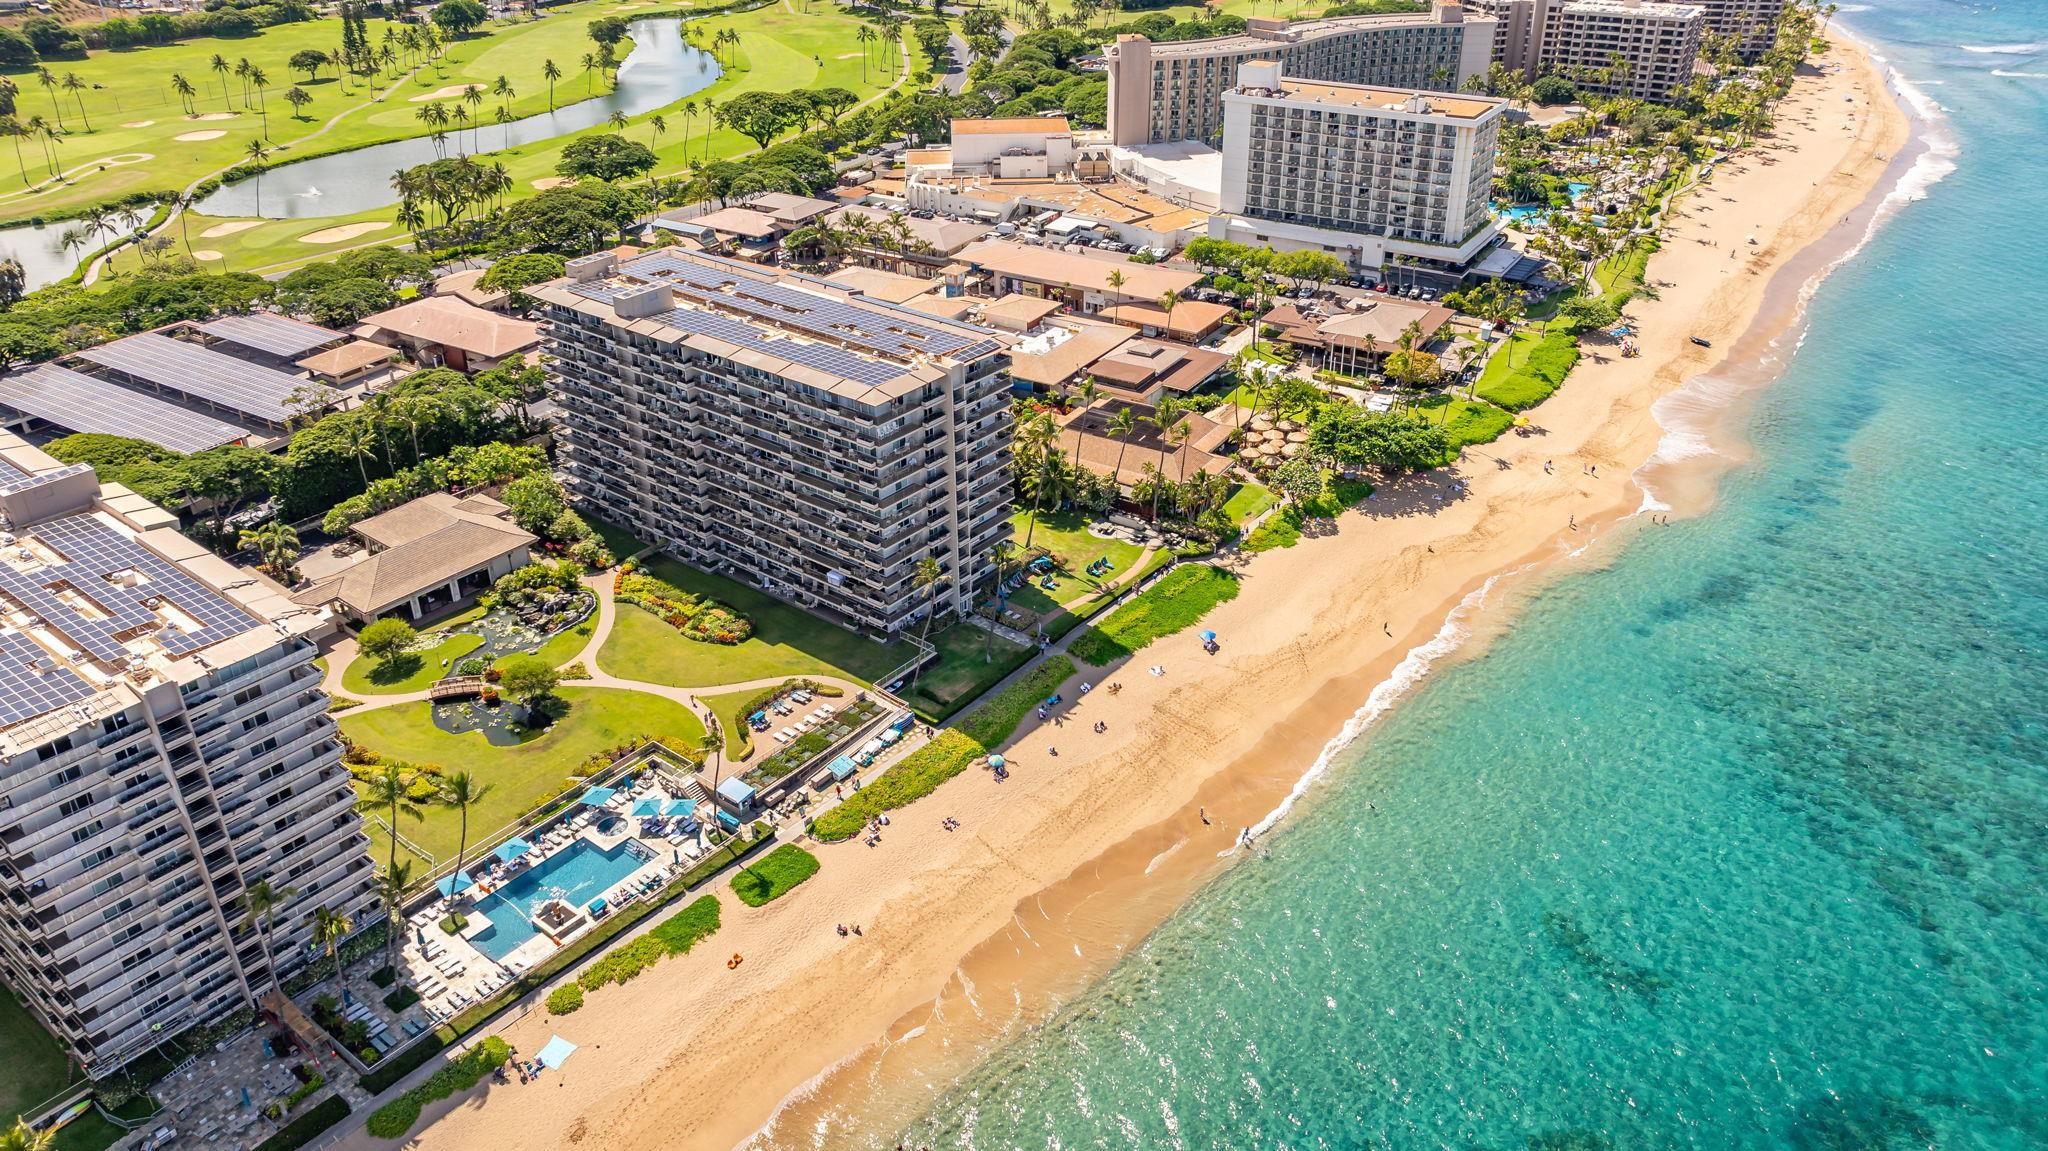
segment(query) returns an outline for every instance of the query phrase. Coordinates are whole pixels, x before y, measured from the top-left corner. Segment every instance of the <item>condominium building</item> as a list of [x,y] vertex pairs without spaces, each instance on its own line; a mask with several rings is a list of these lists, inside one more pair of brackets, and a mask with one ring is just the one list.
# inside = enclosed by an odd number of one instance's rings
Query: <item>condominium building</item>
[[[1608,95],[1624,94],[1663,102],[1692,78],[1703,31],[1714,26],[1701,3],[1668,3],[1663,0],[1468,0],[1468,6],[1493,18],[1496,30],[1492,61],[1526,78],[1553,73],[1566,76],[1582,89]],[[1751,0],[1728,0],[1740,5]]]
[[568,487],[597,514],[662,545],[692,563],[873,632],[894,633],[924,615],[927,593],[915,580],[919,560],[936,557],[948,577],[937,593],[938,610],[968,611],[993,568],[988,551],[1009,529],[1008,351],[990,331],[873,299],[845,285],[713,257],[665,249],[621,263],[609,253],[572,260],[566,278],[528,289],[546,313],[555,389],[566,416],[562,439]]
[[1279,63],[1259,60],[1239,67],[1239,86],[1227,94],[1222,210],[1211,221],[1211,236],[1285,250],[1308,248],[1334,253],[1358,270],[1380,268],[1390,255],[1460,268],[1497,236],[1488,201],[1500,119],[1506,105],[1499,99],[1301,80],[1285,76]]
[[[315,640],[330,624],[326,611],[297,606],[270,580],[229,564],[179,534],[173,516],[122,487],[102,484],[88,465],[65,466],[10,434],[0,436],[0,802],[0,975],[91,1075],[103,1076],[192,1026],[213,1022],[271,990],[310,957],[308,913],[323,905],[366,922],[376,911],[371,862],[315,659]],[[290,894],[267,925],[250,921],[245,895],[262,882]]]
[[1703,9],[1707,30],[1719,35],[1736,37],[1738,51],[1746,58],[1753,59],[1771,47],[1775,40],[1777,24],[1786,6],[1786,0],[1686,0],[1684,2]]
[[1691,80],[1705,23],[1702,10],[1697,6],[1636,0],[1571,0],[1560,7],[1543,28],[1542,68],[1568,76],[1581,89],[1606,95],[1625,95],[1662,103]]
[[1250,60],[1277,60],[1288,75],[1299,79],[1451,91],[1487,69],[1493,52],[1494,21],[1469,18],[1458,4],[1440,4],[1427,13],[1329,18],[1291,23],[1273,18],[1252,18],[1243,34],[1155,44],[1142,35],[1125,35],[1104,49],[1109,77],[1108,115],[1113,144],[1126,146],[1194,139],[1214,143],[1223,131],[1223,95],[1238,85],[1238,67]]

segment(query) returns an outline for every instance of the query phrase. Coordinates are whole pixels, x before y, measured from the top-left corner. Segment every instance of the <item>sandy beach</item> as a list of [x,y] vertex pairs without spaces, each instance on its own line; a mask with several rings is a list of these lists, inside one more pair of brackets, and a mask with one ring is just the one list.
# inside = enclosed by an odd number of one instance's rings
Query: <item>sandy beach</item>
[[[1864,52],[1840,38],[1779,109],[1777,131],[1683,200],[1647,273],[1657,293],[1628,307],[1644,354],[1630,360],[1595,342],[1563,390],[1531,414],[1536,431],[1472,450],[1458,469],[1391,485],[1329,532],[1240,564],[1244,592],[1205,621],[1224,637],[1221,654],[1206,656],[1192,633],[1168,638],[1116,673],[1122,693],[1091,692],[1049,727],[1019,733],[1006,784],[972,770],[896,817],[881,846],[813,845],[825,869],[784,900],[748,910],[720,886],[726,925],[709,943],[624,985],[601,988],[576,1015],[551,1020],[537,1003],[500,1031],[528,1055],[557,1033],[581,1045],[567,1065],[535,1085],[487,1087],[431,1110],[410,1141],[428,1151],[503,1151],[581,1144],[628,1151],[759,1146],[862,1146],[896,1129],[992,1044],[1033,1023],[1102,972],[1231,859],[1238,832],[1281,809],[1327,746],[1451,647],[1468,658],[1536,580],[1600,560],[1625,531],[1650,530],[1634,471],[1653,456],[1664,433],[1651,407],[1662,396],[1784,331],[1797,317],[1797,288],[1830,245],[1842,251],[1911,129]],[[1660,471],[1657,496],[1682,516],[1712,497],[1707,462]],[[834,924],[861,923],[863,936],[842,939]],[[372,1145],[355,1121],[343,1144]]]

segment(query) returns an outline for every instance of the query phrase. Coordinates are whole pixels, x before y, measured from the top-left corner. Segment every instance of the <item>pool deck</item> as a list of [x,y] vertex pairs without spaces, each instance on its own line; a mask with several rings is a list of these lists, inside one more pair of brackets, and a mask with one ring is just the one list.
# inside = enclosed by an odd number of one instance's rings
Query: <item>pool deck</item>
[[[475,909],[474,903],[498,889],[498,884],[487,880],[464,892],[460,903],[469,923],[457,936],[443,932],[439,923],[449,910],[449,901],[442,900],[408,920],[409,938],[401,950],[402,965],[432,1014],[444,1019],[492,993],[602,921],[583,916],[572,932],[559,942],[542,932],[520,944],[500,961],[485,953],[473,940],[493,927],[489,916]],[[622,879],[598,893],[577,898],[579,911],[602,898],[613,911],[695,863],[709,849],[701,829],[692,836],[651,837],[639,834],[639,821],[624,813],[633,804],[650,797],[666,804],[673,797],[663,785],[649,781],[614,798],[615,807],[578,810],[528,833],[540,841],[553,840],[535,866],[584,841],[608,853],[631,840],[649,856]]]

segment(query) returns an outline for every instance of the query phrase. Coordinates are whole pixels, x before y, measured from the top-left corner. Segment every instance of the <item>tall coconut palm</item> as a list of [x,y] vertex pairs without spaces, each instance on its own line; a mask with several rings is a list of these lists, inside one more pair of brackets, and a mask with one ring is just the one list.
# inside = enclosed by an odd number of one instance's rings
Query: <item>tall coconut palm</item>
[[[935,556],[926,556],[918,561],[913,572],[913,585],[927,595],[927,608],[920,634],[921,645],[927,641],[929,632],[936,613],[936,599],[938,588],[945,578],[943,566]],[[918,666],[913,672],[910,683],[914,687],[924,665],[921,659]]]
[[1118,440],[1120,445],[1117,460],[1112,473],[1112,481],[1120,483],[1121,469],[1130,440],[1136,432],[1138,421],[1133,409],[1126,404],[1108,419],[1106,430],[1108,435]]
[[391,760],[383,763],[380,770],[363,781],[364,790],[356,804],[357,811],[367,813],[387,813],[390,839],[387,868],[395,866],[398,843],[398,819],[403,815],[417,822],[424,820],[424,813],[408,794],[413,778],[403,761]]
[[263,139],[252,139],[245,146],[244,155],[253,167],[255,175],[255,192],[258,217],[262,215],[261,200],[261,179],[266,166],[262,163],[267,151]]
[[300,539],[292,527],[281,519],[272,519],[260,525],[242,532],[239,541],[240,547],[257,551],[262,560],[262,567],[280,580],[287,580],[292,567],[292,559],[300,545]]
[[222,87],[224,108],[231,107],[231,101],[227,81],[231,66],[222,55],[216,53],[211,57],[209,68],[217,74]]
[[466,855],[467,821],[469,808],[481,802],[493,789],[492,785],[479,782],[473,774],[467,771],[453,773],[443,778],[439,795],[436,800],[437,806],[458,810],[460,823],[454,875],[458,885]]
[[86,132],[93,132],[82,98],[82,92],[90,86],[77,73],[67,73],[62,80],[62,88],[73,94]]
[[1180,292],[1169,290],[1161,295],[1157,301],[1158,305],[1166,314],[1166,330],[1161,334],[1171,339],[1172,331],[1171,324],[1173,312],[1181,301]]
[[[1005,597],[1004,580],[1008,562],[1016,549],[1015,543],[1008,539],[1000,539],[990,548],[990,558],[996,569],[996,620],[999,624],[1003,616]],[[989,627],[985,651],[985,663],[992,662],[994,629]]]
[[261,934],[264,958],[274,984],[281,986],[281,981],[277,978],[273,942],[274,923],[278,913],[299,894],[298,889],[290,887],[278,888],[265,878],[251,885],[245,892],[244,905],[246,910],[245,925],[259,929]]
[[353,922],[346,914],[325,906],[318,906],[308,914],[307,921],[312,929],[312,943],[326,952],[332,965],[333,976],[339,984],[341,970],[339,944],[353,929]]
[[1013,451],[1016,457],[1030,462],[1024,481],[1032,489],[1033,501],[1031,520],[1023,546],[1028,550],[1046,489],[1041,481],[1056,430],[1049,416],[1040,414],[1026,421],[1016,430]]
[[550,58],[543,60],[542,73],[548,85],[549,107],[551,113],[555,107],[555,99],[554,90],[556,81],[561,77],[562,73],[559,66]]
[[403,937],[398,929],[400,909],[410,887],[411,861],[394,863],[375,878],[374,889],[386,912],[386,926],[385,939],[387,964],[395,966],[398,960],[398,950]]
[[55,1151],[57,1131],[32,1127],[23,1117],[17,1116],[12,1127],[0,1131],[0,1151]]

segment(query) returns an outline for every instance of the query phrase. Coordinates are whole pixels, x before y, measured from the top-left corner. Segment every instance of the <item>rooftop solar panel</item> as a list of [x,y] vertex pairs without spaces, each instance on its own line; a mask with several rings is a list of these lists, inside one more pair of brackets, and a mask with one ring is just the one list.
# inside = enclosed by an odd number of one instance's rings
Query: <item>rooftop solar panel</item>
[[69,477],[92,471],[91,465],[73,464],[47,472],[35,474],[24,473],[0,479],[0,496],[10,496]]
[[287,317],[266,313],[254,313],[241,316],[225,316],[200,325],[201,331],[217,339],[284,358],[295,358],[344,338],[341,334]]
[[9,724],[47,713],[95,694],[95,690],[79,675],[55,661],[35,642],[19,631],[0,631],[0,724]]
[[43,420],[73,432],[109,434],[142,440],[182,453],[198,452],[247,438],[249,430],[76,371],[52,365],[41,365],[27,372],[0,379],[0,406]]
[[297,412],[288,401],[294,392],[302,388],[332,391],[305,379],[155,333],[145,333],[80,351],[80,358],[146,382],[216,404],[270,424],[282,425]]

